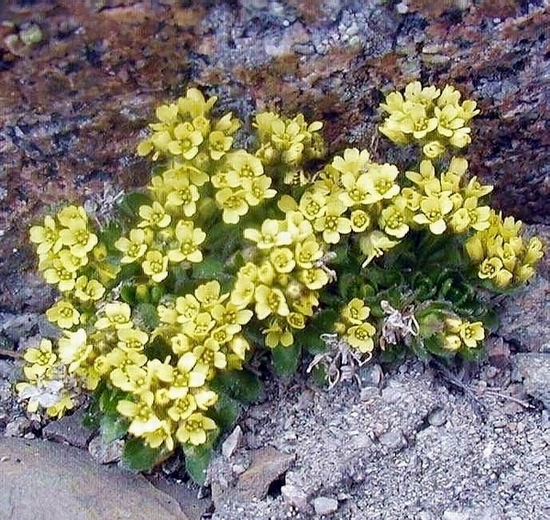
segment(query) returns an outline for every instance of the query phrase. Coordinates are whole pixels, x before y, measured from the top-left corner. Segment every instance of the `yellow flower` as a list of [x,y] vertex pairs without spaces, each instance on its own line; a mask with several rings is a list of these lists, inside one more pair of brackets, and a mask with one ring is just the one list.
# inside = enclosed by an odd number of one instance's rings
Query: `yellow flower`
[[228,294],[221,295],[221,287],[218,281],[214,280],[201,285],[196,289],[194,293],[197,300],[202,304],[203,308],[209,309],[216,305],[221,303],[228,298]]
[[361,266],[365,267],[367,265],[376,257],[382,256],[384,252],[392,248],[400,242],[396,241],[393,241],[383,232],[375,230],[361,237],[359,243],[361,250],[367,257]]
[[178,297],[176,300],[176,310],[178,314],[177,321],[180,323],[185,323],[195,318],[198,314],[200,310],[200,304],[194,295],[188,294],[187,295]]
[[92,353],[92,345],[88,343],[87,335],[85,330],[81,328],[74,332],[65,331],[64,337],[60,338],[58,343],[59,347],[59,356],[61,361],[67,366],[70,373],[74,372],[76,370],[87,361],[88,356]]
[[329,278],[327,273],[321,268],[313,268],[311,269],[303,269],[300,273],[299,278],[309,290],[318,290],[325,286],[329,282]]
[[174,441],[172,437],[172,426],[169,421],[164,419],[160,421],[158,428],[153,431],[149,432],[149,431],[143,433],[142,436],[144,440],[147,445],[154,449],[159,447],[164,443],[167,451],[171,452],[174,448]]
[[262,334],[266,335],[265,344],[270,348],[275,348],[279,345],[282,345],[283,347],[287,347],[293,344],[294,340],[292,332],[287,327],[283,327],[279,324],[278,320],[273,320],[268,328],[262,330]]
[[62,243],[59,235],[59,231],[56,226],[55,220],[50,216],[46,216],[44,219],[44,226],[34,226],[30,228],[30,241],[38,245],[37,252],[39,255],[43,255],[51,251],[56,254],[62,247]]
[[23,357],[26,362],[30,364],[24,367],[24,373],[26,378],[31,381],[45,375],[50,368],[53,367],[57,360],[57,356],[53,351],[53,346],[51,341],[47,339],[41,339],[37,348],[30,348],[26,350]]
[[142,350],[147,343],[149,338],[148,334],[140,330],[131,328],[119,328],[117,331],[118,342],[117,345],[121,350],[127,350],[138,351]]
[[465,243],[465,247],[469,257],[475,263],[480,263],[485,257],[485,249],[482,241],[478,233],[470,237]]
[[116,329],[127,328],[131,328],[133,324],[130,318],[131,314],[131,309],[129,305],[125,303],[115,302],[117,303],[107,303],[104,308],[104,316],[99,318],[94,325],[96,329],[101,330],[111,327]]
[[157,416],[153,410],[154,396],[153,392],[149,391],[145,391],[137,396],[137,402],[121,399],[117,404],[117,411],[122,415],[130,419],[131,423],[127,431],[136,436],[142,436],[147,433],[152,433],[162,426],[161,420]]
[[313,237],[303,242],[296,243],[294,257],[298,266],[305,269],[309,269],[313,267],[316,261],[320,260],[323,255],[323,251],[319,243]]
[[351,324],[358,325],[362,323],[367,319],[370,314],[370,308],[366,305],[364,301],[358,298],[353,298],[346,306],[342,311],[341,316]]
[[121,368],[120,367],[116,367],[111,371],[109,376],[112,384],[125,392],[130,392],[136,395],[138,395],[144,392],[149,392],[151,389],[151,375],[147,369],[141,366],[133,365],[128,365]]
[[343,174],[349,173],[356,177],[361,173],[366,171],[366,167],[370,162],[370,153],[366,150],[359,150],[356,148],[349,148],[344,150],[343,157],[337,155],[333,160],[331,166],[339,172]]
[[78,257],[85,257],[94,247],[98,243],[98,239],[96,235],[88,231],[86,221],[79,218],[75,218],[68,221],[68,227],[60,230],[59,232],[59,236],[63,244],[69,247],[72,254]]
[[431,141],[427,143],[423,146],[423,154],[430,159],[435,159],[444,154],[445,148],[440,142],[436,140],[437,141]]
[[426,184],[435,179],[435,169],[431,160],[422,160],[419,168],[419,172],[410,171],[406,171],[405,174],[406,177],[419,187],[423,189]]
[[365,322],[359,325],[355,325],[349,328],[346,333],[345,338],[351,347],[355,348],[362,353],[370,353],[374,348],[374,344],[373,337],[377,330],[369,323]]
[[437,118],[433,117],[429,117],[425,107],[419,104],[414,104],[406,106],[406,118],[399,122],[399,130],[406,134],[412,134],[413,137],[418,140],[423,139],[431,132],[437,128],[438,124]]
[[120,261],[124,264],[133,262],[144,255],[147,250],[146,232],[142,229],[132,229],[129,234],[129,238],[123,237],[119,238],[113,245],[124,254]]
[[221,159],[230,148],[233,142],[233,138],[229,136],[226,136],[224,132],[220,131],[214,131],[209,134],[209,150],[210,156],[213,160],[217,161]]
[[190,262],[197,263],[202,261],[203,255],[198,247],[203,243],[206,238],[206,234],[201,228],[193,228],[193,223],[180,220],[176,226],[175,234],[179,244],[179,248],[168,251],[168,259],[172,262],[178,263],[186,260]]
[[138,225],[138,227],[165,228],[171,224],[171,216],[166,211],[164,207],[159,202],[155,201],[150,205],[142,205],[139,209],[139,215],[143,219]]
[[243,337],[239,335],[235,337],[230,341],[229,346],[230,350],[241,360],[244,360],[246,356],[246,352],[250,349],[250,345],[248,341]]
[[192,394],[189,393],[173,401],[171,406],[167,411],[168,416],[176,423],[180,423],[189,417],[197,408],[196,401]]
[[351,212],[350,218],[349,216],[352,231],[356,233],[360,233],[366,230],[371,224],[371,219],[368,213],[361,209],[356,209]]
[[235,305],[242,308],[248,305],[254,296],[255,286],[254,282],[245,276],[238,276],[237,280],[230,295],[230,301]]
[[484,341],[485,335],[484,329],[482,323],[478,321],[473,323],[467,322],[462,323],[459,329],[459,333],[460,337],[465,345],[469,348],[476,348],[478,342]]
[[76,281],[76,271],[70,263],[66,261],[62,261],[59,257],[53,260],[52,267],[44,270],[44,278],[47,283],[52,284],[58,284],[58,289],[62,292],[69,291],[74,289]]
[[314,223],[314,229],[319,232],[322,232],[323,239],[326,243],[335,244],[339,242],[341,234],[347,234],[351,232],[351,224],[348,218],[341,216],[346,210],[346,206],[339,200],[335,200],[326,204],[326,211],[324,216],[316,219]]
[[216,325],[209,312],[203,312],[198,314],[192,320],[185,322],[182,326],[183,332],[193,339],[199,341],[204,340],[211,330]]
[[442,109],[439,107],[434,107],[434,114],[438,121],[437,128],[437,132],[441,135],[448,138],[452,137],[455,131],[464,126],[465,122],[460,116],[457,107],[450,105],[445,105]]
[[78,325],[80,322],[80,314],[70,302],[66,300],[59,300],[56,304],[46,311],[46,315],[49,321],[57,324],[60,328],[67,329],[71,329],[74,325]]
[[396,197],[391,205],[382,210],[379,220],[380,227],[389,235],[401,239],[408,233],[409,229],[406,212],[407,211],[405,198],[400,197]]
[[456,334],[449,334],[444,336],[443,344],[443,348],[448,351],[455,352],[461,348],[462,344],[461,338]]
[[395,181],[399,173],[398,169],[395,165],[386,163],[384,164],[374,164],[374,163],[369,166],[368,172],[370,181],[372,185],[370,192],[373,198],[370,202],[375,202],[384,199],[391,199],[400,192],[400,187]]
[[58,214],[57,217],[61,225],[67,228],[79,228],[86,227],[88,219],[86,212],[82,206],[76,206],[72,205],[62,209]]
[[182,155],[184,159],[189,160],[193,159],[199,152],[199,146],[204,140],[202,133],[194,128],[191,122],[183,122],[176,125],[173,131],[175,139],[168,144],[167,148],[170,153],[174,155]]
[[271,288],[265,285],[261,285],[256,288],[254,297],[256,301],[255,310],[258,319],[262,320],[271,314],[275,314],[281,316],[287,316],[290,312],[284,295],[279,288]]
[[166,205],[170,207],[180,207],[186,217],[192,217],[196,212],[197,207],[196,202],[200,196],[197,186],[191,183],[189,179],[181,175],[179,176],[174,176],[170,179],[169,190],[167,193],[166,201]]
[[75,295],[80,301],[85,302],[92,300],[92,301],[96,301],[101,299],[105,293],[105,288],[99,281],[94,279],[88,280],[87,276],[81,276],[76,280],[75,287]]
[[277,273],[289,273],[295,268],[296,264],[292,250],[286,247],[276,248],[272,250],[269,257],[272,265]]
[[523,262],[528,265],[533,265],[537,263],[541,259],[543,255],[543,246],[541,240],[537,237],[532,237],[529,241],[526,250],[525,255],[523,258]]
[[415,81],[408,84],[405,89],[405,100],[409,102],[413,102],[418,103],[424,106],[431,106],[434,100],[438,98],[440,94],[440,90],[433,86],[427,87],[423,87],[419,81]]
[[226,368],[227,364],[226,356],[220,349],[220,344],[212,338],[208,338],[201,344],[193,349],[193,354],[197,359],[197,366],[204,365],[210,374],[213,368],[221,369]]
[[168,396],[172,399],[177,399],[182,397],[188,393],[190,388],[195,388],[202,387],[205,383],[208,370],[204,365],[198,365],[196,356],[191,352],[185,352],[179,359],[173,374],[173,380],[168,391]]
[[245,198],[247,202],[251,207],[256,206],[262,202],[263,200],[272,198],[277,194],[276,190],[270,188],[272,181],[270,177],[264,176],[248,179],[244,179],[242,183],[245,191]]
[[211,310],[211,314],[217,323],[228,327],[231,333],[235,334],[240,331],[242,326],[249,322],[253,315],[252,311],[232,302],[229,302],[224,305],[220,304],[215,305]]
[[444,217],[453,210],[453,203],[448,197],[444,196],[435,197],[434,195],[429,197],[424,197],[420,205],[420,209],[422,213],[413,216],[414,221],[419,224],[428,224],[430,230],[433,234],[438,235],[442,234],[445,230],[447,226]]
[[208,115],[212,107],[218,99],[215,95],[205,100],[204,96],[197,88],[189,88],[186,92],[185,97],[178,98],[177,107],[179,113],[184,116],[189,116],[193,119],[199,117]]
[[200,413],[192,413],[178,429],[176,432],[176,437],[179,442],[183,444],[191,444],[197,446],[205,443],[207,439],[207,431],[211,431],[216,429],[216,425],[214,421]]
[[168,257],[164,256],[160,251],[151,250],[146,253],[145,258],[141,265],[144,273],[150,277],[154,282],[160,282],[168,276]]
[[228,187],[229,188],[223,188],[216,193],[216,200],[220,208],[223,209],[222,218],[225,223],[230,224],[237,224],[241,216],[245,215],[248,211],[249,207],[246,201],[246,192],[244,189],[238,190],[234,190]]
[[292,243],[292,238],[290,232],[282,230],[280,221],[270,219],[266,219],[262,224],[261,231],[252,228],[244,229],[243,237],[256,243],[257,247],[260,249],[270,249],[276,246],[288,245]]

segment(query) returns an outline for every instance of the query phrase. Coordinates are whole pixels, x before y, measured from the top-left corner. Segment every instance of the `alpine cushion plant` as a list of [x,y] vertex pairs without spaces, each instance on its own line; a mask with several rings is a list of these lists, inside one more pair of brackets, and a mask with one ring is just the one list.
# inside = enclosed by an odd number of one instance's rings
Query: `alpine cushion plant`
[[59,288],[59,299],[45,314],[60,330],[59,338],[45,338],[24,353],[26,381],[16,385],[21,398],[27,400],[29,413],[41,409],[54,418],[83,403],[90,393],[89,416],[106,440],[125,439],[124,463],[137,470],[149,468],[182,446],[190,475],[202,482],[209,455],[221,433],[236,421],[240,401],[255,401],[259,395],[259,380],[249,367],[269,351],[275,371],[286,376],[298,367],[302,350],[314,356],[309,369],[318,368],[332,387],[377,354],[384,361],[405,355],[478,357],[493,317],[488,293],[509,291],[530,279],[543,253],[540,239],[521,237],[521,223],[494,211],[483,200],[493,189],[468,174],[468,162],[460,153],[471,140],[470,120],[479,112],[474,101],[463,101],[455,87],[438,88],[413,82],[402,92],[391,92],[381,106],[386,115],[379,130],[397,145],[417,150],[417,161],[407,165],[375,162],[368,151],[350,148],[326,161],[321,122],[307,123],[301,114],[292,119],[269,111],[255,115],[251,149],[235,148],[234,137],[242,124],[230,113],[217,117],[211,113],[217,99],[192,88],[174,103],[158,106],[149,137],[138,145],[138,154],[153,159],[153,173],[146,191],[127,194],[107,222],[75,205],[68,206],[29,230],[45,280]]

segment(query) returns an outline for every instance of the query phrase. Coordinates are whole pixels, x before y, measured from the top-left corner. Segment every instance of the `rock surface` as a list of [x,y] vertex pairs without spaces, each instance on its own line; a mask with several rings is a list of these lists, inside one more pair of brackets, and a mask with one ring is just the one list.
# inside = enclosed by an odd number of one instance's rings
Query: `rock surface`
[[49,442],[17,439],[0,438],[0,518],[7,520],[49,520],[67,518],[74,520],[87,520],[98,519],[121,520],[125,519],[138,520],[187,520],[176,501],[147,482],[144,477],[125,472],[115,467],[99,466],[85,452],[75,448]]

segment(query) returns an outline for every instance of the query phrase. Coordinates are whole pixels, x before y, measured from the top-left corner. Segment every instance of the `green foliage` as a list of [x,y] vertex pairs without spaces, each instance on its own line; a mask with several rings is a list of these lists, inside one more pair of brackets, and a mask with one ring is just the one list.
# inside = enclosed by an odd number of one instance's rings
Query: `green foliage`
[[249,368],[268,358],[277,374],[288,378],[309,358],[308,373],[333,387],[377,355],[381,361],[396,361],[410,354],[425,358],[477,360],[483,353],[483,340],[496,323],[488,294],[507,292],[530,279],[543,252],[540,239],[521,237],[521,223],[492,210],[483,200],[493,190],[468,173],[468,161],[459,153],[471,140],[470,120],[479,112],[474,101],[461,101],[460,93],[449,85],[442,90],[412,82],[403,93],[391,92],[381,107],[387,114],[379,130],[397,145],[417,145],[417,161],[412,164],[375,163],[367,150],[349,148],[327,160],[321,121],[307,122],[301,114],[291,118],[270,112],[258,113],[252,123],[253,133],[248,150],[235,147],[234,136],[241,124],[230,112],[218,118],[210,114],[216,99],[191,88],[178,101],[159,106],[149,137],[138,145],[138,154],[154,161],[148,189],[126,194],[110,214],[107,203],[90,216],[81,206],[68,206],[29,230],[45,281],[56,286],[61,296],[45,315],[63,331],[60,340],[46,338],[25,353],[25,378],[17,387],[32,413],[42,407],[50,417],[58,417],[81,402],[83,394],[94,394],[86,419],[106,440],[125,439],[123,465],[135,471],[147,470],[180,447],[184,451],[187,471],[197,482],[204,483],[206,468],[221,433],[233,427],[244,404],[262,399],[261,379]]

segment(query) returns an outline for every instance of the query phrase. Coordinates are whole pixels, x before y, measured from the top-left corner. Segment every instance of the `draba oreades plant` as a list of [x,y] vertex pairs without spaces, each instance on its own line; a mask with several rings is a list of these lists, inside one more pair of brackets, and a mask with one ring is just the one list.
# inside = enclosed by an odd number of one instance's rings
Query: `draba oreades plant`
[[261,390],[258,375],[268,358],[279,375],[293,374],[304,354],[310,371],[333,387],[340,381],[359,380],[359,368],[373,358],[392,361],[406,355],[474,358],[480,355],[487,332],[494,324],[490,293],[508,292],[529,280],[542,253],[541,240],[521,238],[521,223],[494,210],[483,201],[493,189],[468,174],[468,162],[460,153],[471,142],[470,120],[479,112],[474,101],[463,101],[455,87],[438,88],[413,82],[402,92],[391,92],[381,107],[386,114],[379,131],[399,146],[407,146],[416,153],[417,161],[406,165],[374,162],[368,150],[349,148],[327,161],[321,122],[306,122],[302,114],[290,118],[270,111],[257,114],[251,124],[250,149],[236,148],[234,139],[242,124],[230,113],[217,117],[211,113],[217,99],[192,88],[175,102],[159,106],[148,137],[140,143],[136,152],[153,160],[150,186],[87,212],[82,206],[69,205],[30,229],[30,239],[36,246],[40,269],[47,283],[56,285],[61,295],[45,315],[60,331],[24,353],[26,381],[16,387],[29,412],[57,417],[87,401],[89,422],[96,425],[105,440],[124,439],[123,463],[136,470],[149,469],[181,446],[190,475],[201,483],[211,451],[221,433],[237,421],[240,403],[256,401]]

